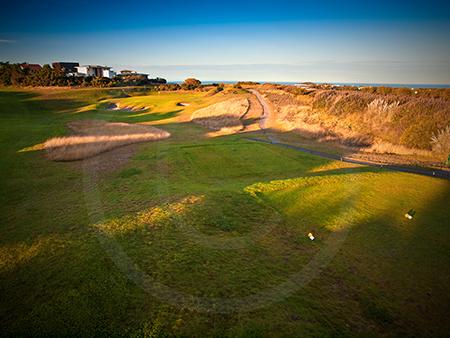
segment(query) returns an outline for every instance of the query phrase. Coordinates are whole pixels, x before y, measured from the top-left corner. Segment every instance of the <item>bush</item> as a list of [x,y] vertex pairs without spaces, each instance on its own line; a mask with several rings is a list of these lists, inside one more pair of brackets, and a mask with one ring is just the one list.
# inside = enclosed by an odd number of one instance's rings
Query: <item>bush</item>
[[300,88],[296,86],[286,86],[284,90],[295,96],[303,95],[307,95],[311,92],[304,88]]
[[388,95],[393,93],[393,88],[388,86],[379,86],[381,87],[376,87],[376,94],[383,95]]
[[36,71],[30,75],[26,77],[23,83],[30,86],[65,86],[69,83],[63,71],[56,69],[51,68],[49,64],[45,64],[42,69]]
[[201,83],[201,81],[197,79],[193,78],[188,78],[188,80],[187,78],[183,84],[186,85],[191,85],[195,87],[199,86]]
[[395,94],[400,95],[406,95],[410,96],[413,93],[411,89],[406,87],[403,87],[399,88],[394,88],[393,91]]
[[432,135],[433,135],[433,131],[434,127],[432,121],[426,120],[422,120],[417,123],[414,123],[405,131],[400,139],[400,143],[410,148],[415,148],[422,149],[431,150],[431,146],[429,141]]
[[166,84],[158,86],[158,90],[163,91],[176,91],[181,89],[181,86],[177,84],[172,84],[168,83],[170,84]]
[[181,85],[181,89],[184,90],[194,90],[198,88],[198,85],[197,85],[190,83],[184,83],[182,84]]
[[11,64],[8,62],[0,62],[0,85],[7,86],[13,85],[14,86],[18,86],[22,85],[27,75],[27,71],[22,69],[18,64]]

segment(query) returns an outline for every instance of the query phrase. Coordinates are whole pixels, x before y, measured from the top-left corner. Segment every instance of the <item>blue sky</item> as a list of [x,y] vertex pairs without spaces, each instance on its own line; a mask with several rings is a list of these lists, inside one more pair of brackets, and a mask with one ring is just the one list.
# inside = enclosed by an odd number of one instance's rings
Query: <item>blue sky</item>
[[165,78],[169,81],[178,81],[192,76],[204,81],[241,81],[246,80],[280,82],[352,82],[365,83],[450,84],[450,3],[446,1],[343,1],[193,1],[150,1],[96,2],[80,1],[70,4],[53,1],[37,1],[3,4],[2,12],[9,13],[0,21],[0,60],[13,62],[48,63],[60,61],[76,61],[82,64],[98,64],[111,66],[114,70],[131,69]]

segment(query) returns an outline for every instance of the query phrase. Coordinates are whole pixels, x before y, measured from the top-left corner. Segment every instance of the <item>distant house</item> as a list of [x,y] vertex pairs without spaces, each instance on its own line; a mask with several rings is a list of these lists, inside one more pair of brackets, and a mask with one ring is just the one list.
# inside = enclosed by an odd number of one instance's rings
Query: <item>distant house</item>
[[77,72],[83,76],[93,76],[97,78],[102,77],[113,78],[116,74],[115,72],[111,70],[111,67],[108,67],[96,65],[88,65],[84,66],[76,66]]
[[133,77],[143,79],[148,80],[148,74],[137,73],[137,71],[127,70],[121,70],[119,75],[118,73],[117,76],[119,76],[123,78],[129,77]]
[[132,70],[121,70],[119,75],[128,75],[132,74]]
[[294,85],[300,88],[310,88],[310,87],[315,85],[314,83],[310,82],[305,82],[301,83]]
[[62,70],[65,74],[72,73],[76,73],[77,71],[76,67],[80,66],[78,62],[53,62],[52,65],[54,69]]
[[31,72],[34,72],[42,69],[42,67],[38,64],[30,64],[26,62],[26,63],[19,64],[22,69],[27,69]]

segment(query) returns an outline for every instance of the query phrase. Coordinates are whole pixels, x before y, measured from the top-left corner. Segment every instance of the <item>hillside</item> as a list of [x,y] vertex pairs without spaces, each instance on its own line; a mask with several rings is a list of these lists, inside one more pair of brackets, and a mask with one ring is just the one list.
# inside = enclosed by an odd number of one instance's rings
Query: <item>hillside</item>
[[444,163],[450,150],[445,148],[437,149],[436,142],[432,142],[433,135],[446,134],[439,141],[445,143],[444,138],[450,138],[445,131],[450,122],[450,102],[447,97],[434,97],[423,95],[418,96],[394,94],[379,94],[360,91],[332,90],[312,90],[308,91],[290,86],[279,86],[266,84],[258,89],[270,104],[275,114],[272,127],[280,131],[291,131],[305,138],[334,145],[342,146],[352,151],[368,153],[374,158],[380,154],[397,155],[405,155],[404,159],[415,157],[412,161],[423,166],[435,165],[439,163]]

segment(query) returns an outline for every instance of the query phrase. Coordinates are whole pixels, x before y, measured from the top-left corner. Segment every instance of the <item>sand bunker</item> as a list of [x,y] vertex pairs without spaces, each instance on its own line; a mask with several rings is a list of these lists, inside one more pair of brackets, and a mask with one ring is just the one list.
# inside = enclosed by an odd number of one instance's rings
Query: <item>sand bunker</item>
[[176,104],[179,106],[189,106],[190,104],[191,103],[184,102],[180,102]]
[[137,109],[136,108],[132,106],[128,106],[120,107],[120,103],[111,103],[106,110],[115,111],[129,112],[133,112],[142,111],[147,109],[150,107],[145,107]]

